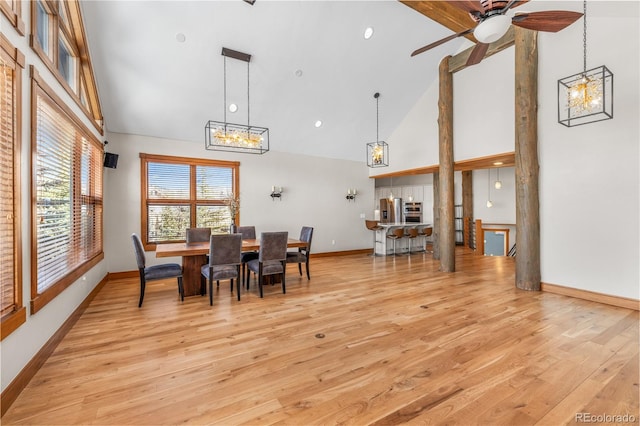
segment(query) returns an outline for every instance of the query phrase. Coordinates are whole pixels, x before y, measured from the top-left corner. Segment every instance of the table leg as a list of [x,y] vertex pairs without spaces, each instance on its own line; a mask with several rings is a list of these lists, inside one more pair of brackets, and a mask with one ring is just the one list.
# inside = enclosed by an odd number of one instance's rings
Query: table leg
[[196,255],[194,256],[183,256],[183,260],[182,264],[183,268],[183,279],[184,293],[185,297],[188,296],[200,295],[200,286],[201,266],[207,263],[206,259],[206,255]]

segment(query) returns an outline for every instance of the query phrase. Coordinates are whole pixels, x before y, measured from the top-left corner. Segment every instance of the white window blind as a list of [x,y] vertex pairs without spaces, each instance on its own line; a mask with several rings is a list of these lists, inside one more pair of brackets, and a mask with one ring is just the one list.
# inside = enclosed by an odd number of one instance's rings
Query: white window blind
[[141,154],[145,195],[142,223],[145,230],[143,241],[148,244],[184,241],[187,227],[211,227],[214,234],[228,232],[231,222],[230,211],[226,201],[229,194],[237,193],[237,183],[238,163],[213,160],[178,158]]
[[37,99],[36,152],[34,164],[36,222],[35,227],[37,274],[37,295],[41,294],[64,279],[88,261],[102,253],[102,149],[98,142],[92,139],[42,90],[38,90]]

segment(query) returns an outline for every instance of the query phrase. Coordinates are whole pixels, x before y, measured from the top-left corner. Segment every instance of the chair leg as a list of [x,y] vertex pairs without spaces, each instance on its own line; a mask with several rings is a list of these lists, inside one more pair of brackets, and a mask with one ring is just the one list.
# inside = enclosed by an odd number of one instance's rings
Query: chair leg
[[213,281],[210,277],[209,282],[209,292],[210,306],[214,305],[213,304]]
[[140,308],[141,307],[143,302],[146,284],[144,278],[141,278],[140,285],[140,294],[139,303],[138,307]]
[[[241,289],[241,285],[242,281],[238,278],[236,279],[237,289],[237,300],[240,301],[241,295],[240,296]],[[240,274],[240,266],[238,266],[237,273],[238,277]]]
[[181,276],[179,277],[178,278],[178,283],[179,293],[181,298],[181,302],[184,302],[184,292],[183,281],[183,277]]
[[[283,267],[282,280],[282,286],[283,294],[286,294],[286,261],[283,261],[282,263]],[[301,269],[300,263],[298,264],[300,268]]]
[[258,282],[260,298],[263,298],[263,287],[262,283],[263,279],[262,272],[261,269],[258,275]]
[[206,281],[205,277],[201,274],[200,279],[201,283],[200,288],[200,292],[201,296],[204,296],[206,293]]
[[306,272],[308,280],[310,280],[309,265],[309,261],[307,257],[307,261],[305,263],[306,268]]
[[299,263],[298,262],[298,267],[300,276],[302,276],[302,269],[301,265],[303,264]]

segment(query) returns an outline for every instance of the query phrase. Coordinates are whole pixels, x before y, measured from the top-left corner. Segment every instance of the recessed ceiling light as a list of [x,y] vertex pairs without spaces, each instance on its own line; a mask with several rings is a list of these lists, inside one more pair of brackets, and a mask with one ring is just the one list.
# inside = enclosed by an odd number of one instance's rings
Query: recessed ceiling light
[[300,77],[303,75],[303,71],[300,69],[298,69],[294,72],[295,76]]
[[237,111],[238,110],[238,106],[235,104],[233,103],[229,105],[229,111],[233,113]]
[[315,123],[315,127],[318,128],[322,126],[322,122],[321,120],[317,120]]
[[366,39],[370,39],[372,36],[374,32],[374,29],[371,27],[367,27],[364,32],[364,38]]
[[186,41],[186,37],[185,34],[181,33],[177,33],[175,37],[178,42],[183,43]]
[[499,165],[503,165],[503,162],[502,161],[499,161],[495,162],[492,164],[497,166]]

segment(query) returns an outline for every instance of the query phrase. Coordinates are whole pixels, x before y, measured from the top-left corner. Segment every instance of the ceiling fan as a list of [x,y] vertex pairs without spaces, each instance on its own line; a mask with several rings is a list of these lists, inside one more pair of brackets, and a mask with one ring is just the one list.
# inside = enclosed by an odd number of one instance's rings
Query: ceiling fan
[[511,24],[528,29],[547,32],[557,32],[565,28],[580,18],[583,14],[578,12],[553,10],[536,12],[527,12],[515,15],[511,18],[506,16],[506,12],[529,1],[530,0],[445,0],[444,2],[468,13],[477,24],[474,28],[470,28],[461,32],[454,34],[420,48],[411,53],[412,57],[461,36],[472,33],[478,42],[472,51],[466,64],[468,66],[474,65],[482,61],[488,49],[489,44],[501,38],[507,31]]

